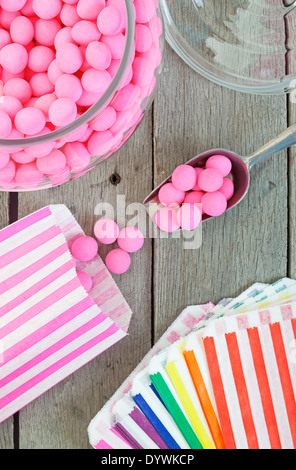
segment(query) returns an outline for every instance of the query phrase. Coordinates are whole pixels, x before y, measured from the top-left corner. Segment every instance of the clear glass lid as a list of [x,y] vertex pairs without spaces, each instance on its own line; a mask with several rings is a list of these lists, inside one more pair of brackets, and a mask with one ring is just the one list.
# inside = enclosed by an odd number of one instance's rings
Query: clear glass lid
[[165,24],[167,41],[183,60],[195,70],[205,77],[217,83],[239,91],[253,93],[279,93],[288,92],[295,88],[296,80],[296,0],[159,0]]

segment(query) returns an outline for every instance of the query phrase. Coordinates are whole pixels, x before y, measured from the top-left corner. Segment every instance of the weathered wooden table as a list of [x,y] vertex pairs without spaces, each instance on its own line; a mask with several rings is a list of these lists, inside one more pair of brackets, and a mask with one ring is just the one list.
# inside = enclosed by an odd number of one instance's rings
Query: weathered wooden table
[[[133,311],[129,336],[66,379],[0,425],[0,448],[42,449],[90,449],[87,432],[88,423],[116,390],[185,306],[219,300],[223,297],[234,296],[256,281],[271,282],[283,276],[295,276],[296,267],[295,240],[296,190],[296,173],[293,148],[268,158],[253,169],[249,194],[240,205],[228,213],[206,224],[203,229],[203,243],[199,250],[184,250],[182,240],[160,240],[146,239],[144,247],[133,259],[133,265],[128,273],[114,278]],[[125,195],[127,204],[141,201],[178,165],[207,149],[220,147],[231,149],[242,155],[252,151],[285,129],[288,124],[296,121],[295,107],[286,96],[264,96],[246,95],[217,86],[196,74],[167,46],[163,71],[154,104],[134,134],[122,148],[106,162],[85,176],[57,188],[38,192],[14,194],[0,193],[0,228],[48,204],[65,203],[88,235],[92,235],[96,218],[95,206],[102,201],[116,205],[117,195]],[[100,250],[103,259],[106,251]]]

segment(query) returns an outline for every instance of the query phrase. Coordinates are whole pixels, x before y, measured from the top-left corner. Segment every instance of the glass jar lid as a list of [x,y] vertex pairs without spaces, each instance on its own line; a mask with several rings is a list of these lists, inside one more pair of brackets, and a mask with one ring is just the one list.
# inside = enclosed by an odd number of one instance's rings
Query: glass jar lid
[[239,91],[253,93],[281,93],[288,92],[295,88],[296,70],[296,0],[159,0],[164,20],[167,40],[170,45],[187,64],[203,76],[219,84]]

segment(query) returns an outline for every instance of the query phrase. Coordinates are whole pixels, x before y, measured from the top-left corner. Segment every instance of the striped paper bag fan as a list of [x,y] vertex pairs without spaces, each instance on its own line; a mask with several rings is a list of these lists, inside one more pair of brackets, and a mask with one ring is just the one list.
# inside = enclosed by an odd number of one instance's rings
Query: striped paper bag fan
[[[86,263],[80,262],[75,263],[69,250],[73,241],[85,233],[65,205],[51,205],[31,214],[0,231],[0,423],[27,404],[126,336],[132,313],[128,305],[100,257],[96,256],[92,261]],[[76,274],[76,269],[85,271],[93,278],[93,288],[87,295]]]
[[270,284],[256,283],[234,299],[225,298],[215,306],[210,306],[186,335],[179,327],[186,311],[181,314],[174,324],[174,341],[168,342],[161,338],[150,353],[126,382],[131,381],[132,387],[120,388],[93,420],[89,428],[91,442],[95,448],[141,448],[200,449],[296,449],[296,280],[284,278]]

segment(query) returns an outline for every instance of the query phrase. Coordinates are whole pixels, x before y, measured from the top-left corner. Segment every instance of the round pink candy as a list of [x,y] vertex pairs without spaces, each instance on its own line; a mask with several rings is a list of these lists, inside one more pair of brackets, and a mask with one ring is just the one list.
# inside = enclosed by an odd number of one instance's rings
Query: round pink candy
[[125,228],[119,232],[118,239],[117,241],[120,248],[125,251],[129,253],[133,253],[139,251],[142,247],[144,243],[144,237],[142,232],[136,227],[127,227]]
[[73,26],[72,31],[72,37],[77,44],[83,45],[87,45],[91,42],[100,40],[101,34],[96,25],[94,22],[85,20],[81,20],[83,21],[78,22]]
[[107,45],[98,41],[94,41],[87,45],[85,56],[87,61],[90,66],[98,70],[106,70],[110,66],[112,58],[111,52]]
[[149,50],[153,42],[152,35],[151,31],[149,27],[143,24],[138,24],[136,25],[135,36],[135,47],[137,52],[145,52]]
[[76,273],[78,278],[84,289],[87,293],[92,289],[93,285],[93,281],[91,277],[86,273],[82,271],[77,271]]
[[63,25],[71,27],[75,25],[81,19],[78,14],[77,12],[76,5],[73,5],[64,3],[60,13],[60,19],[63,24]]
[[177,231],[180,227],[177,216],[178,211],[174,208],[164,207],[159,210],[154,216],[154,220],[157,226],[160,230],[164,232],[171,233]]
[[103,35],[112,36],[117,34],[121,32],[123,28],[124,24],[124,19],[122,15],[120,10],[115,7],[111,6],[107,6],[106,8],[102,9],[98,16],[97,21],[97,25],[98,29]]
[[117,224],[111,219],[101,219],[96,222],[96,223],[94,227],[94,233],[96,237],[102,244],[107,245],[114,243],[117,239],[119,234],[119,229]]
[[60,172],[65,168],[66,164],[66,159],[64,154],[61,150],[53,149],[48,155],[41,158],[37,158],[36,164],[38,169],[43,173],[47,175],[59,173]]
[[105,0],[79,0],[77,4],[77,12],[81,19],[88,20],[96,20],[98,16],[101,11],[105,6]]
[[225,156],[221,155],[213,155],[207,160],[206,164],[206,168],[213,168],[217,170],[225,177],[231,172],[232,167],[232,163],[230,159]]
[[54,46],[55,40],[56,37],[61,30],[61,25],[58,20],[54,19],[45,20],[43,19],[38,19],[35,23],[35,38],[39,45],[47,46],[51,47]]
[[66,158],[67,164],[70,167],[72,172],[75,172],[85,168],[89,165],[91,156],[86,147],[83,143],[77,142],[69,142],[64,146],[63,152]]
[[132,79],[132,83],[141,87],[143,87],[150,84],[153,79],[154,75],[154,68],[151,64],[150,60],[144,57],[136,57],[132,65],[133,73]]
[[20,151],[13,154],[12,154],[11,158],[17,163],[24,164],[33,162],[36,158],[36,156],[29,155],[28,153],[24,151]]
[[50,120],[55,126],[60,127],[66,126],[75,120],[77,116],[77,107],[75,103],[72,99],[66,98],[59,98],[50,106],[49,111],[49,116]]
[[98,249],[98,245],[95,239],[91,237],[83,235],[73,241],[71,248],[71,252],[74,258],[80,261],[91,261],[97,254]]
[[56,79],[55,88],[55,93],[58,98],[67,98],[71,99],[75,102],[77,102],[81,96],[83,91],[80,79],[76,75],[68,74],[63,74]]
[[0,50],[5,46],[11,43],[11,38],[9,32],[3,29],[0,29]]
[[45,122],[45,117],[43,113],[40,109],[32,107],[27,107],[19,111],[15,117],[15,125],[16,129],[24,134],[29,135],[34,135],[39,133],[45,126],[46,120]]
[[94,131],[90,138],[88,142],[88,149],[91,155],[105,155],[108,151],[109,153],[114,138],[112,133],[108,130],[100,132],[98,132]]
[[204,196],[205,193],[201,191],[191,191],[186,195],[184,199],[184,203],[196,204],[200,204],[203,196]]
[[174,206],[182,204],[184,200],[185,196],[185,191],[180,190],[175,187],[172,183],[165,183],[160,189],[158,193],[158,198],[160,202],[161,203],[168,206]]
[[146,23],[150,21],[153,17],[155,13],[157,4],[152,0],[134,0],[134,5],[136,12],[136,22],[139,23]]
[[61,10],[62,6],[62,1],[60,0],[33,0],[32,7],[35,13],[39,18],[46,19],[51,19],[57,17]]
[[126,111],[133,106],[137,99],[138,99],[140,92],[140,88],[137,86],[131,83],[128,84],[128,85],[123,88],[115,94],[115,96],[112,102],[112,105],[115,110],[120,112],[121,111]]
[[22,104],[19,99],[13,96],[2,96],[0,102],[0,111],[4,111],[5,112],[9,115],[11,119],[15,119],[14,118],[18,111],[22,109]]
[[43,180],[44,176],[42,172],[37,168],[35,162],[24,164],[23,164],[18,167],[16,171],[15,178],[16,183],[20,186],[26,188],[31,188],[35,187]]
[[68,43],[73,43],[74,45],[74,41],[72,37],[72,28],[70,27],[65,27],[61,29],[60,29],[56,35],[54,39],[54,45],[56,50],[62,45]]
[[10,12],[17,12],[22,9],[25,5],[27,0],[1,0],[1,6],[5,11]]
[[94,120],[90,122],[90,128],[96,131],[104,131],[109,129],[115,122],[117,117],[117,113],[116,112],[112,106],[108,106],[108,107],[101,111]]
[[5,96],[4,99],[5,102],[6,96],[8,97],[12,97],[16,98],[23,104],[25,104],[31,98],[32,94],[32,90],[30,84],[25,80],[21,78],[12,78],[6,82],[3,88],[3,92]]
[[112,273],[117,274],[122,274],[126,272],[129,268],[131,264],[131,260],[130,256],[126,251],[119,249],[115,249],[111,251],[110,251],[106,257],[106,258],[105,262],[107,267]]
[[196,205],[188,203],[184,203],[179,209],[177,215],[177,219],[179,224],[182,229],[189,231],[193,230],[198,227],[201,221],[201,215],[202,217],[201,211]]
[[227,201],[229,201],[232,197],[234,193],[234,185],[233,181],[228,178],[224,177],[222,186],[221,187],[219,190],[226,198]]
[[26,68],[28,61],[28,53],[24,46],[20,44],[15,43],[11,43],[3,47],[0,52],[0,63],[4,69],[8,72],[15,74],[22,72]]
[[89,68],[89,69],[85,71],[82,77],[81,82],[84,90],[90,93],[97,94],[103,94],[107,89],[111,83],[112,79],[111,75],[105,70],[97,70],[93,68]]
[[112,58],[113,59],[117,60],[121,60],[122,56],[124,52],[126,41],[126,37],[121,33],[120,33],[113,36],[105,36],[103,35],[100,40],[100,41],[108,46],[111,52]]
[[30,50],[28,58],[28,66],[32,71],[37,72],[45,72],[47,71],[49,66],[54,59],[55,59],[55,55],[52,49],[46,46],[36,46]]
[[202,206],[205,213],[206,214],[213,217],[218,216],[222,214],[226,211],[227,207],[227,201],[225,197],[221,192],[217,191],[215,192],[209,192],[204,195],[202,199]]
[[80,68],[83,62],[83,57],[81,52],[78,46],[74,44],[70,43],[66,43],[61,45],[56,52],[56,58],[58,67],[65,73],[73,73],[77,72]]
[[50,94],[54,91],[54,87],[52,83],[50,81],[46,72],[40,72],[39,73],[35,73],[32,77],[29,82],[30,85],[32,90],[32,94],[36,97],[40,97],[46,94]]
[[3,27],[8,30],[9,30],[11,24],[14,19],[18,16],[20,16],[20,14],[18,11],[14,11],[14,12],[1,9],[0,13],[1,25]]
[[223,177],[221,173],[217,170],[212,168],[208,168],[210,169],[205,169],[200,175],[198,179],[198,184],[201,190],[204,191],[209,192],[213,192],[218,191],[221,187],[223,183]]
[[30,19],[24,16],[17,16],[12,22],[10,26],[10,33],[12,41],[19,44],[24,45],[28,45],[32,40],[34,36],[34,27]]
[[195,170],[192,166],[188,165],[179,165],[174,171],[172,175],[172,182],[175,187],[180,190],[184,191],[188,191],[192,189],[196,183],[196,174]]
[[9,153],[0,152],[0,170],[5,167],[8,163],[10,159],[10,157]]
[[14,161],[10,159],[7,164],[3,167],[1,168],[0,175],[0,184],[3,183],[8,183],[13,180],[13,179],[15,176],[16,167]]
[[0,139],[5,138],[9,136],[12,130],[12,122],[10,117],[6,112],[2,111],[0,111]]

